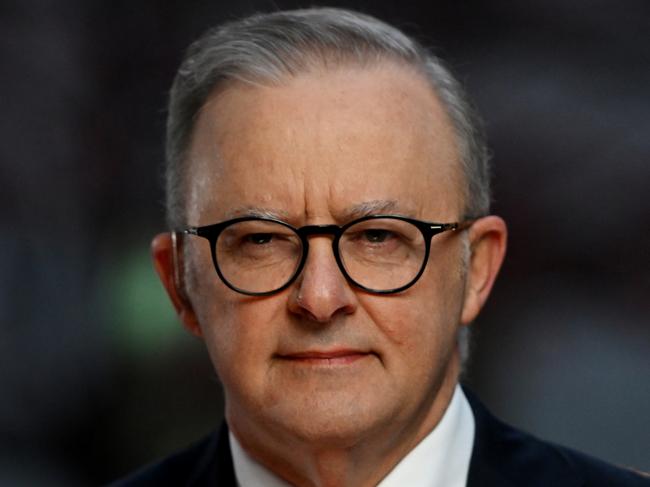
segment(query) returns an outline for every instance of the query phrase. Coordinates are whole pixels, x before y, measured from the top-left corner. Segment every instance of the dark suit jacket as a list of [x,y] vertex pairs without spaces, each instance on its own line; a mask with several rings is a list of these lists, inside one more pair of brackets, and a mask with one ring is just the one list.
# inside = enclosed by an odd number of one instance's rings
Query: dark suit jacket
[[[467,487],[588,487],[641,486],[650,487],[650,478],[641,476],[625,469],[618,468],[578,452],[543,441],[503,423],[490,414],[474,395],[465,390],[476,421],[475,439],[468,476]],[[136,473],[132,476],[112,485],[123,487],[166,486],[209,487],[237,487],[229,444],[227,428],[224,424],[220,430],[192,446]]]

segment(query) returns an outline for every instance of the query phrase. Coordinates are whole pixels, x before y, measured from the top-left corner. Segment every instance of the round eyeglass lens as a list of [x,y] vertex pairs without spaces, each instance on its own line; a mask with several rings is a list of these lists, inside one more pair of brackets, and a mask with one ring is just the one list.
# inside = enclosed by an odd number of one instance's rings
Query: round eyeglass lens
[[344,268],[352,280],[369,289],[380,291],[396,289],[408,284],[416,277],[423,265],[426,253],[426,244],[421,231],[412,224],[398,219],[388,218],[379,218],[361,221],[348,227],[342,235],[339,244],[339,252]]
[[263,293],[273,291],[285,285],[295,273],[302,257],[302,246],[300,238],[293,229],[280,223],[262,220],[250,220],[234,223],[224,229],[217,239],[215,253],[217,264],[224,279],[234,287],[252,293]]

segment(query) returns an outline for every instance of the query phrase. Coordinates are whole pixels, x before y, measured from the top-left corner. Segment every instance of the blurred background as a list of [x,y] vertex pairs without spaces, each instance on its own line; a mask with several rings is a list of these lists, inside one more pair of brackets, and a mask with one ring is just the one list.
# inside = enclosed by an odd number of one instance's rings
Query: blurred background
[[[0,5],[0,183],[0,485],[99,485],[191,442],[219,423],[222,412],[220,388],[201,343],[183,332],[151,267],[148,251],[149,239],[164,228],[162,178],[166,94],[185,47],[207,27],[245,14],[312,4],[286,1],[68,1],[22,0]],[[650,32],[650,5],[645,0],[447,1],[367,1],[327,3],[361,10],[398,25],[433,47],[456,68],[486,120],[495,162],[495,211],[508,221],[511,234],[508,258],[489,304],[475,325],[475,348],[466,379],[494,412],[519,427],[620,464],[650,471]]]

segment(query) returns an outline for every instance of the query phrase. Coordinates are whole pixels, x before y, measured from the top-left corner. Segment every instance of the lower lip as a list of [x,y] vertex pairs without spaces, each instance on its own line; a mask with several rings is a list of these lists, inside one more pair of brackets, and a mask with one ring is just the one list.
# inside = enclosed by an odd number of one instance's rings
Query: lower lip
[[285,356],[281,358],[297,364],[320,366],[339,366],[348,365],[368,356],[370,354],[360,353],[353,353],[345,355],[328,357],[304,356]]

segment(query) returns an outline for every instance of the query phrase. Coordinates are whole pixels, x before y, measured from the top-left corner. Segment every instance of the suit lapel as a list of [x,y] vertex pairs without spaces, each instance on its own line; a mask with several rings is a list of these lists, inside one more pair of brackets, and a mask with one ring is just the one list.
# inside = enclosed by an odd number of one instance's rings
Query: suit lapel
[[475,432],[474,443],[470,463],[467,482],[467,487],[508,487],[516,485],[506,477],[500,466],[499,458],[502,453],[498,447],[499,442],[495,441],[492,421],[487,412],[473,394],[464,388],[465,393],[471,406],[475,421]]
[[476,426],[474,443],[468,476],[467,487],[512,487],[516,486],[535,487],[578,487],[584,485],[583,479],[569,464],[556,447],[509,426],[495,418],[481,403],[476,396],[465,388],[463,388],[473,412]]
[[225,420],[219,431],[214,433],[197,461],[196,467],[188,483],[188,487],[237,487],[230,447],[227,424],[226,426]]

